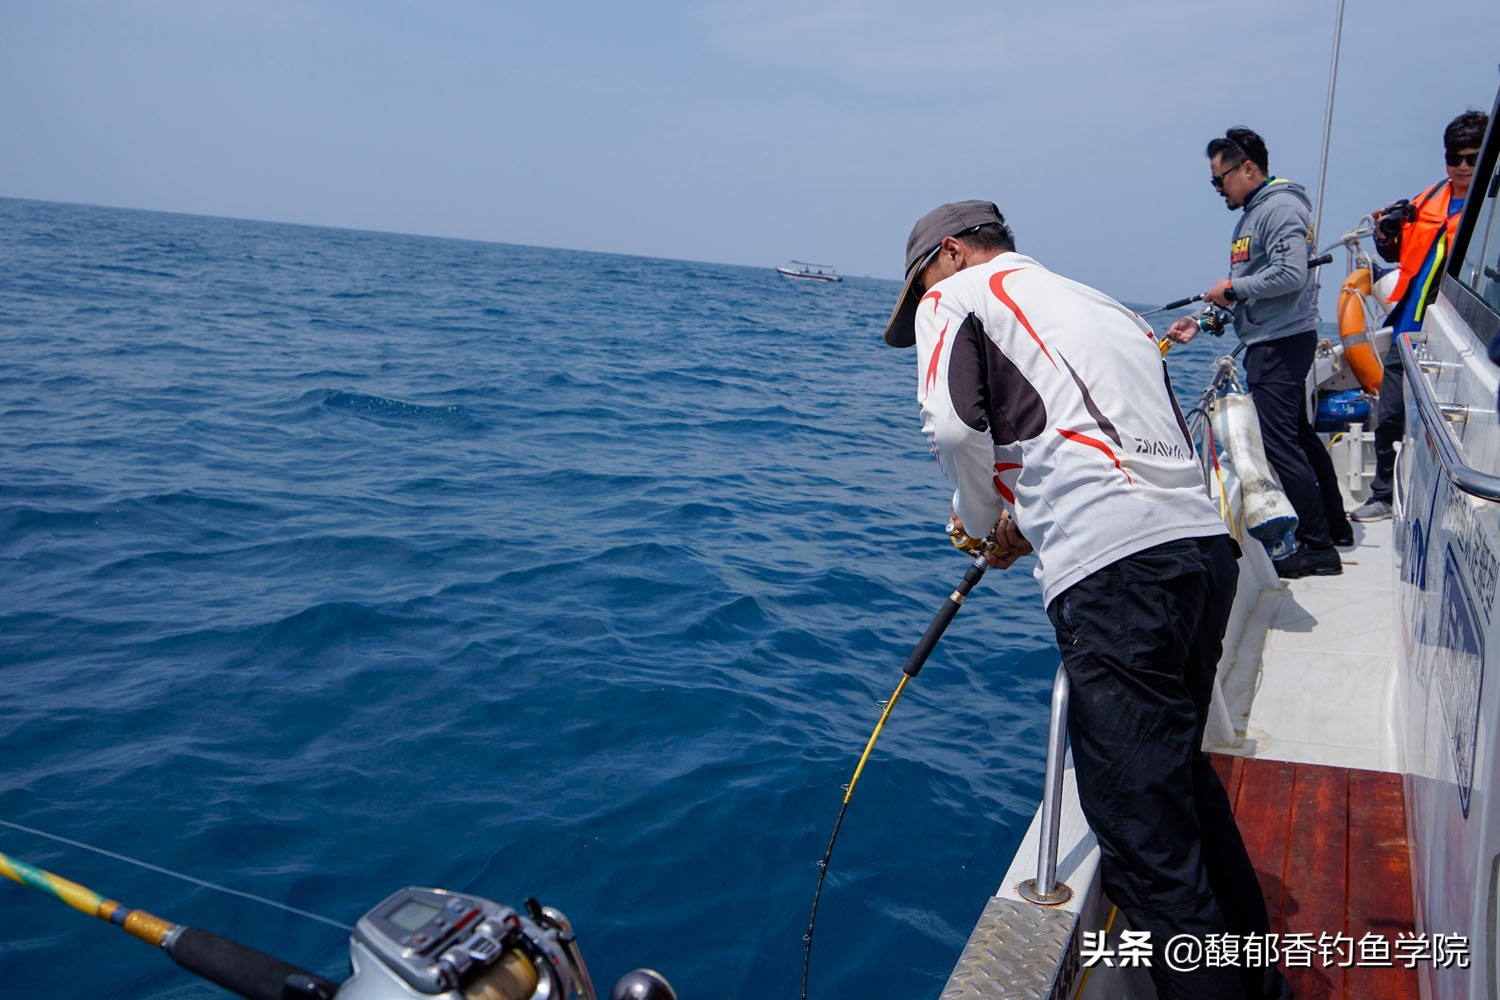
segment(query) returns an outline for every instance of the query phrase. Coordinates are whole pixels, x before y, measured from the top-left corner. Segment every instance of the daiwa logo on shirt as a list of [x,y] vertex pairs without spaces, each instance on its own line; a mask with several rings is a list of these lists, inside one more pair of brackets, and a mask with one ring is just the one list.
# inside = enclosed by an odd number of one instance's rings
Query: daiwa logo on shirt
[[1248,262],[1250,258],[1251,237],[1247,235],[1236,239],[1231,245],[1231,265]]

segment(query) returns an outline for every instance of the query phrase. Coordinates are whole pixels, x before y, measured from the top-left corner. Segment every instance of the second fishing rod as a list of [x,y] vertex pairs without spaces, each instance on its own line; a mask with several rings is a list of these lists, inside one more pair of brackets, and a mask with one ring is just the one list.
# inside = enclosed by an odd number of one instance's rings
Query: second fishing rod
[[[1138,314],[1142,317],[1187,306],[1204,299],[1206,293],[1199,293],[1194,295],[1178,299]],[[1333,258],[1331,253],[1326,253],[1308,260],[1308,269],[1315,269],[1331,262]]]
[[[1215,336],[1221,336],[1232,317],[1229,311],[1215,304],[1210,304],[1196,318],[1200,332],[1210,333]],[[1138,314],[1142,318],[1162,312],[1182,307],[1204,299],[1206,292],[1179,299]],[[1333,261],[1332,254],[1325,253],[1308,261],[1308,266],[1311,271]],[[1160,352],[1164,357],[1176,341],[1163,337],[1158,344]],[[1245,348],[1243,343],[1233,351],[1236,355]]]

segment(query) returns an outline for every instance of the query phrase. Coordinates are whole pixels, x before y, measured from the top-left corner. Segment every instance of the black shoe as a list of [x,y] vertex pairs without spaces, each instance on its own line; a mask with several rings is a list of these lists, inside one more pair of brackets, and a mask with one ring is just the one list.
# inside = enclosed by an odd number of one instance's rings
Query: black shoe
[[1337,547],[1348,548],[1355,546],[1355,536],[1352,526],[1346,518],[1341,518],[1338,522],[1330,524],[1330,533],[1333,544]]
[[1294,579],[1310,576],[1323,576],[1340,575],[1342,571],[1341,561],[1335,548],[1329,547],[1321,549],[1300,548],[1288,557],[1274,562],[1278,576],[1285,579]]

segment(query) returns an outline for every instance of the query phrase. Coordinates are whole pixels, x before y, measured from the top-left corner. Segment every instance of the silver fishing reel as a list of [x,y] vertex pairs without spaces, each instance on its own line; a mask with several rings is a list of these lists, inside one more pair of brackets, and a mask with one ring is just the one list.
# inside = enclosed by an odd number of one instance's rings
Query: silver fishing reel
[[[407,887],[389,897],[358,920],[351,941],[352,976],[339,988],[336,1000],[597,1000],[570,924],[561,912],[528,899],[527,914],[478,897],[436,889]],[[653,970],[637,970],[624,976],[613,992],[612,1000],[677,1000],[671,986]]]

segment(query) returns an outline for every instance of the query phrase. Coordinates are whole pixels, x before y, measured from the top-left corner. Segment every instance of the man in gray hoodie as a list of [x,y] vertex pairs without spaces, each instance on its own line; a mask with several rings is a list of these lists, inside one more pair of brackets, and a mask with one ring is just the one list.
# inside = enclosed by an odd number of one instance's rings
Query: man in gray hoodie
[[[1234,328],[1247,349],[1244,366],[1258,415],[1266,453],[1298,517],[1297,551],[1275,562],[1278,573],[1284,578],[1340,574],[1343,568],[1334,544],[1353,544],[1353,531],[1346,518],[1333,464],[1307,418],[1304,393],[1316,346],[1318,317],[1315,286],[1307,263],[1312,250],[1309,200],[1302,186],[1268,174],[1268,155],[1263,140],[1249,128],[1233,128],[1207,145],[1212,185],[1222,195],[1229,210],[1244,209],[1232,237],[1229,277],[1218,281],[1202,298],[1233,313]],[[1170,327],[1165,336],[1184,344],[1200,331],[1195,317],[1183,317]]]

